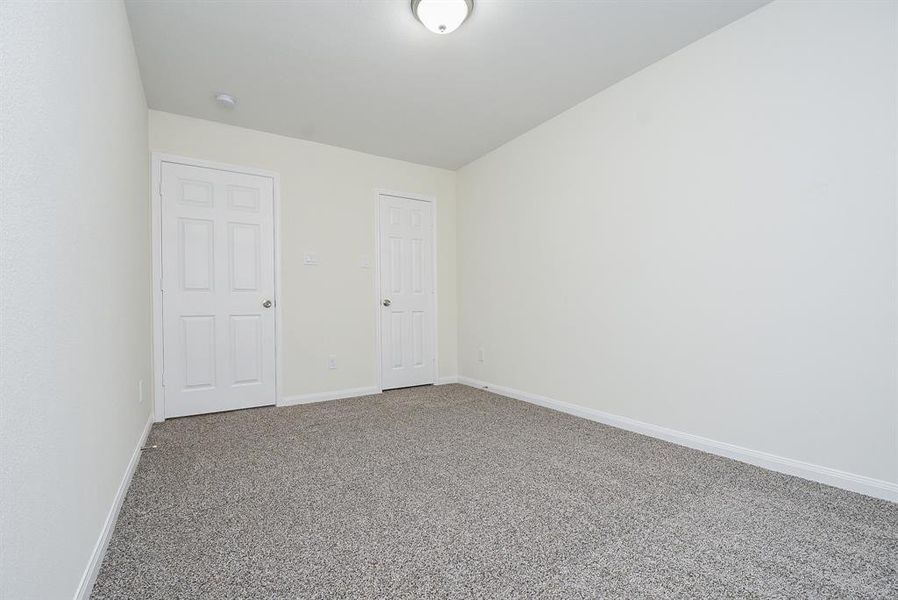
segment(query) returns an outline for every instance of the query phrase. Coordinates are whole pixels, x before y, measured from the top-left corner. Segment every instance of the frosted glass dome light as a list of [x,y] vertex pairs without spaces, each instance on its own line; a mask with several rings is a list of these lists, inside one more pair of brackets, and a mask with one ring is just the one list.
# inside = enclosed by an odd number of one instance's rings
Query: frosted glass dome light
[[438,34],[448,34],[455,30],[466,20],[473,8],[473,0],[412,0],[411,7],[416,18],[429,30]]

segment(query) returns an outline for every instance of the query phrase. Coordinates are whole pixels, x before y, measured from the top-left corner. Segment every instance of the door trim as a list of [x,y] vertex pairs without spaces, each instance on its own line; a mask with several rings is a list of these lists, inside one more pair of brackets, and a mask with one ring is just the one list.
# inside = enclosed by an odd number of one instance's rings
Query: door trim
[[382,297],[381,282],[381,256],[380,201],[381,196],[388,196],[428,202],[431,204],[432,222],[432,250],[433,292],[431,300],[431,308],[433,312],[434,365],[433,372],[433,385],[439,384],[439,357],[438,284],[437,215],[438,209],[437,198],[434,196],[383,189],[374,189],[375,213],[375,303],[375,312],[376,334],[375,338],[376,374],[376,389],[383,393],[382,348],[381,344],[382,336],[381,301]]
[[151,152],[151,230],[152,252],[152,311],[153,415],[156,422],[165,421],[165,403],[162,373],[163,362],[162,265],[162,215],[161,188],[162,163],[171,163],[271,178],[273,185],[274,300],[275,304],[275,397],[272,404],[281,405],[282,375],[282,354],[280,327],[282,320],[282,310],[280,276],[281,270],[281,257],[279,235],[280,197],[280,176],[277,172],[157,152]]

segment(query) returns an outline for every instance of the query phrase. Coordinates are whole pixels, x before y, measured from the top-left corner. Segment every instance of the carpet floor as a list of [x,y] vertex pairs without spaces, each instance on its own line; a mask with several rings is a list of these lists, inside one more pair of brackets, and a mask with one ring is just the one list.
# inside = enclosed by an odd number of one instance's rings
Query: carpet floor
[[144,451],[124,503],[92,595],[93,600],[122,599],[567,598],[898,598],[898,505],[776,473],[463,386],[408,388],[373,396],[284,408],[266,408],[177,419],[154,425],[148,441],[159,449]]

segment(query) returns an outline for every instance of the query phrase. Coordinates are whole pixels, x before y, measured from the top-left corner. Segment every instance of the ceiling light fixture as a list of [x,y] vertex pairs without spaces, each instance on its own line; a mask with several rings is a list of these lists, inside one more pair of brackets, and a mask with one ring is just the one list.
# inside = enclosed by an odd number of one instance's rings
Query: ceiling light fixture
[[236,98],[230,94],[224,93],[220,93],[215,96],[216,101],[220,104],[218,105],[228,109],[233,109],[236,105]]
[[412,12],[425,27],[436,34],[447,34],[457,29],[467,18],[473,10],[473,0],[411,0]]

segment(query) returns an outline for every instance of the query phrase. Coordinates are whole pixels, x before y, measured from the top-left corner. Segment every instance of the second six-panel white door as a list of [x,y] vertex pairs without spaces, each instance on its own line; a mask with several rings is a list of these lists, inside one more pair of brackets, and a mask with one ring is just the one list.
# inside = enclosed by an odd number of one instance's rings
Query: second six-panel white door
[[389,389],[434,383],[435,367],[435,278],[433,262],[433,207],[431,202],[383,194],[379,194],[379,216],[380,230],[381,350],[382,388]]
[[275,404],[275,400],[274,217],[273,179],[267,177],[167,162],[162,163],[160,184],[162,217],[163,379],[165,418]]

